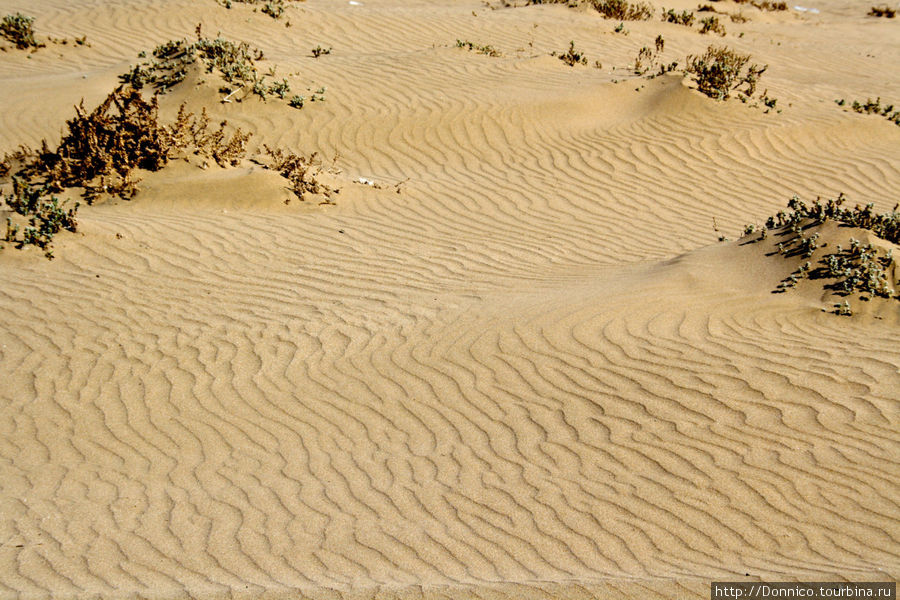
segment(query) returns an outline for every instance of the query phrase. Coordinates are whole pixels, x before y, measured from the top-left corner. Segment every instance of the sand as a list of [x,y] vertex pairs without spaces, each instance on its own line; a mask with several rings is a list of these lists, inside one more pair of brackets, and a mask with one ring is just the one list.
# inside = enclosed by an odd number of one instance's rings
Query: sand
[[[144,176],[138,196],[82,207],[78,233],[59,233],[52,262],[35,249],[0,251],[0,598],[702,598],[713,580],[896,580],[900,574],[900,345],[900,304],[865,302],[851,318],[831,314],[832,299],[810,281],[783,295],[771,292],[797,265],[773,253],[773,243],[743,244],[741,229],[782,209],[791,195],[835,197],[891,209],[900,188],[900,128],[881,117],[843,111],[835,99],[900,101],[900,19],[867,17],[868,4],[815,0],[818,12],[762,12],[726,0],[715,7],[750,17],[721,38],[654,19],[625,24],[628,36],[594,12],[552,5],[506,8],[477,1],[315,0],[292,4],[277,22],[243,4],[228,10],[210,0],[1,0],[0,13],[27,12],[45,37],[87,36],[89,44],[0,53],[0,152],[59,138],[78,101],[98,105],[143,50],[202,30],[258,45],[271,65],[305,96],[324,86],[326,99],[296,110],[277,100],[221,104],[216,89],[189,82],[163,97],[161,112],[169,119],[183,100],[254,134],[252,142],[319,154],[334,167],[335,205],[291,199],[282,179],[247,160],[233,168],[176,165]],[[704,97],[677,73],[646,80],[628,72],[638,50],[662,34],[664,61],[674,61],[722,42],[770,66],[761,81],[781,112]],[[591,62],[570,68],[549,53],[565,51],[571,39]],[[457,39],[495,46],[503,56],[491,57],[455,47]],[[835,228],[822,234],[839,244],[854,233]],[[674,0],[654,8],[692,9],[695,3]],[[309,55],[317,44],[334,50],[316,60]]]

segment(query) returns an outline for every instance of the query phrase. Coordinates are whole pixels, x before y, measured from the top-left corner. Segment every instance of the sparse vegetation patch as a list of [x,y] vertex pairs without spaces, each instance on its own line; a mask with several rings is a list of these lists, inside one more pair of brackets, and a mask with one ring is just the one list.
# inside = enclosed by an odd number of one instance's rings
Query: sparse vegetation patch
[[501,52],[492,46],[488,45],[480,45],[467,40],[463,41],[457,38],[456,43],[456,48],[463,48],[481,54],[493,57],[497,57],[501,56]]
[[231,9],[234,3],[238,3],[254,5],[262,5],[259,11],[275,19],[279,19],[285,13],[285,0],[217,0],[218,3],[226,8]]
[[205,72],[218,74],[226,84],[219,91],[225,95],[224,101],[228,101],[242,90],[245,96],[236,98],[238,102],[251,93],[264,100],[271,95],[284,99],[291,88],[285,79],[271,83],[257,69],[256,62],[264,58],[263,52],[244,42],[235,42],[219,37],[213,39],[201,37],[198,25],[198,39],[191,44],[184,40],[174,40],[158,46],[153,51],[153,59],[134,66],[131,71],[120,76],[120,80],[139,90],[148,85],[163,92],[181,83],[188,76],[188,70],[193,64],[201,63]]
[[[768,219],[764,227],[745,226],[744,236],[754,235],[758,229],[760,236],[755,241],[763,241],[770,231],[787,239],[777,245],[778,253],[784,256],[813,259],[816,252],[827,247],[816,231],[807,236],[806,231],[832,220],[843,226],[862,229],[887,242],[900,245],[900,205],[895,205],[891,212],[876,215],[873,203],[848,209],[842,206],[846,199],[842,194],[823,203],[819,198],[809,206],[796,197],[788,201],[787,211],[781,211]],[[862,301],[877,297],[888,299],[900,299],[898,292],[900,270],[893,254],[893,249],[888,249],[882,253],[871,244],[865,244],[851,236],[847,249],[839,245],[827,252],[820,252],[815,263],[808,260],[779,284],[775,292],[782,292],[795,287],[803,278],[829,280],[825,288],[840,296],[849,296],[858,292]],[[847,299],[834,305],[833,313],[850,316],[853,311]]]
[[890,18],[896,18],[896,10],[886,5],[881,6],[872,6],[868,14],[870,16]]
[[719,21],[717,16],[710,16],[701,20],[700,34],[706,34],[711,32],[724,36],[726,35],[726,31],[723,25]]
[[584,53],[575,49],[574,41],[570,41],[570,46],[566,52],[558,54],[555,52],[552,53],[553,56],[558,56],[559,59],[571,67],[573,67],[577,64],[587,65],[587,59]]
[[[864,104],[858,101],[854,101],[850,108],[855,112],[863,114],[875,114],[885,117],[896,125],[900,125],[900,110],[896,110],[893,104],[882,106],[880,100],[880,96],[874,101],[868,99]],[[834,101],[840,106],[846,106],[846,101],[841,99]]]

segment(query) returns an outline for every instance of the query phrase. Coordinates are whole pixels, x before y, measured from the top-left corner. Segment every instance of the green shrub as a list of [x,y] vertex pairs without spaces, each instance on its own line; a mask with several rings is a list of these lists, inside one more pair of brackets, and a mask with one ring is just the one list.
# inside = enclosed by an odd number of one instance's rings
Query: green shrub
[[[13,217],[7,217],[4,241],[12,243],[20,249],[28,245],[34,245],[44,250],[47,258],[53,259],[51,243],[55,235],[63,229],[75,232],[77,228],[76,214],[79,207],[78,202],[71,208],[65,209],[56,197],[48,195],[50,189],[46,186],[38,188],[17,177],[12,177],[13,193],[4,197],[5,204],[15,213],[25,218],[25,222],[21,228],[19,223],[14,223]],[[19,237],[20,228],[22,233]]]
[[0,35],[12,42],[20,49],[35,48],[45,47],[45,44],[39,43],[35,40],[33,27],[34,17],[27,16],[17,12],[16,14],[6,15],[0,22]]
[[687,10],[677,13],[672,9],[667,10],[663,9],[662,14],[662,21],[691,27],[694,21],[694,13]]
[[719,22],[718,17],[710,16],[701,20],[701,26],[700,33],[705,34],[711,32],[716,33],[722,36],[726,35],[726,31],[723,25]]

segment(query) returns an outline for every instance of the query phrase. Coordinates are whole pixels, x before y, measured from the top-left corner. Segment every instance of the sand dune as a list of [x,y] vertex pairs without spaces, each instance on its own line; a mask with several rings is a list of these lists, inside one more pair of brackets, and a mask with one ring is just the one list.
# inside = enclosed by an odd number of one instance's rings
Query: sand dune
[[[99,104],[141,52],[202,29],[260,46],[270,67],[306,96],[325,86],[325,99],[296,110],[277,100],[222,104],[215,85],[192,78],[161,98],[161,115],[170,120],[182,102],[252,133],[252,151],[264,144],[320,154],[339,193],[331,206],[293,198],[283,179],[249,160],[232,169],[179,162],[143,178],[138,196],[81,208],[78,233],[59,233],[52,262],[36,249],[0,250],[0,597],[621,598],[707,597],[711,580],[895,580],[900,572],[898,303],[875,298],[849,318],[829,313],[834,300],[815,280],[780,295],[772,291],[801,261],[777,255],[774,239],[751,244],[739,231],[782,208],[790,196],[838,195],[887,211],[898,200],[900,129],[882,117],[841,111],[834,99],[900,101],[898,24],[837,0],[823,0],[818,14],[763,11],[725,1],[716,5],[751,18],[718,39],[657,19],[627,23],[627,37],[594,12],[551,5],[505,8],[469,1],[431,2],[306,0],[275,21],[237,2],[230,11],[210,0],[1,2],[0,13],[27,12],[41,35],[88,38],[89,44],[0,53],[0,153],[58,138],[76,103]],[[712,101],[673,73],[647,81],[629,72],[638,49],[659,34],[666,38],[665,60],[680,60],[716,41],[749,53],[770,67],[762,81],[782,112]],[[568,67],[553,57],[572,40],[603,67]],[[493,58],[455,47],[457,39],[495,46],[503,55]],[[827,226],[821,233],[832,247],[862,233]],[[333,47],[332,54],[313,59],[314,46]]]

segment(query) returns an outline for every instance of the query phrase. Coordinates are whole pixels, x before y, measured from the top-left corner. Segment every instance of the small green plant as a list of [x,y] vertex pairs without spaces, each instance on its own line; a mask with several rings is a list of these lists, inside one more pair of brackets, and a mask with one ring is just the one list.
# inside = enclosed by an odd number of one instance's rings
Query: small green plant
[[318,45],[310,51],[314,58],[318,58],[323,55],[331,54],[333,48],[324,48]]
[[280,82],[276,82],[269,86],[268,91],[270,93],[277,96],[281,99],[285,98],[288,92],[290,92],[290,87],[286,80],[282,79]]
[[501,56],[501,52],[495,48],[489,45],[481,45],[468,41],[463,41],[457,38],[456,43],[456,47],[466,49],[470,51],[474,51],[481,54],[493,57],[497,57]]
[[587,58],[583,53],[575,49],[574,41],[570,41],[569,49],[564,53],[557,55],[557,53],[552,53],[553,56],[558,56],[559,59],[571,67],[573,67],[577,64],[587,65]]
[[750,59],[749,55],[741,54],[726,47],[709,46],[706,52],[699,56],[688,56],[685,73],[691,75],[698,86],[698,90],[709,97],[719,100],[724,100],[729,98],[732,92],[739,90],[746,97],[751,97],[755,92],[758,81],[767,68],[752,64],[744,69]]
[[34,17],[27,16],[17,12],[16,14],[10,14],[5,16],[0,23],[0,35],[15,44],[18,49],[37,48],[45,47],[45,44],[37,42],[35,38],[33,29]]
[[621,33],[628,36],[628,32],[625,28],[624,23],[620,23],[613,29],[614,33]]
[[298,95],[294,95],[289,101],[289,105],[293,108],[302,109],[304,105],[305,99],[303,96]]
[[880,6],[872,6],[868,14],[870,16],[890,18],[896,18],[896,10],[885,5]]
[[[62,230],[77,231],[77,219],[76,214],[79,206],[78,202],[71,208],[66,209],[55,196],[49,196],[49,189],[46,185],[38,188],[17,177],[12,177],[13,193],[4,197],[5,204],[15,213],[24,218],[24,227],[20,229],[20,224],[13,221],[13,217],[7,217],[4,241],[14,244],[19,249],[32,244],[42,249],[48,259],[53,259],[52,242],[55,235]],[[21,229],[22,236],[18,237]]]
[[711,32],[724,36],[726,35],[726,31],[723,25],[719,21],[718,17],[714,16],[710,16],[701,20],[700,34],[706,34]]
[[673,9],[668,9],[668,12],[663,8],[662,17],[662,21],[690,27],[693,23],[695,18],[693,12],[686,10],[678,13]]

